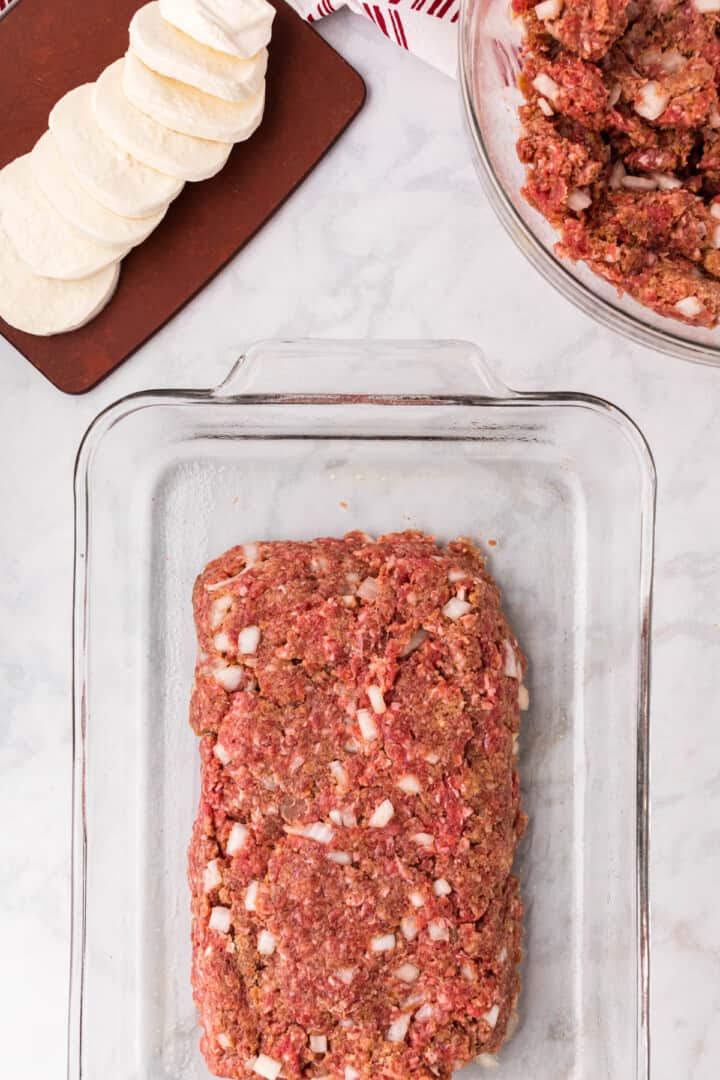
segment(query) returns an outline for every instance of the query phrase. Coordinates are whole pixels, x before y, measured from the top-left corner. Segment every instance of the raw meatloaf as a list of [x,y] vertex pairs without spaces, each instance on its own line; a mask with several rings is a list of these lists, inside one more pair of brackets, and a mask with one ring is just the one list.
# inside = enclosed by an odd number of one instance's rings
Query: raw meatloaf
[[525,705],[524,658],[501,610],[499,592],[474,545],[462,538],[443,548],[418,531],[380,537],[378,541],[356,531],[340,539],[252,544],[234,548],[208,566],[195,583],[194,598],[199,654],[191,707],[191,725],[201,738],[202,788],[189,855],[192,900],[193,988],[203,1032],[201,1046],[211,1072],[226,1078],[444,1078],[479,1055],[493,1055],[505,1039],[518,996],[522,907],[511,865],[524,824],[515,765],[519,711]]

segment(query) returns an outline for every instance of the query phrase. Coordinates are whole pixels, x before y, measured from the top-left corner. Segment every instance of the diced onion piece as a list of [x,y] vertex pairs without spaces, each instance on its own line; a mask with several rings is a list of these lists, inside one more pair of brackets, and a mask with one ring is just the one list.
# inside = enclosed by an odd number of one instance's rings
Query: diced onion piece
[[433,886],[433,891],[435,895],[439,897],[448,895],[452,892],[452,888],[448,881],[442,877],[434,881]]
[[504,945],[498,956],[498,962],[502,964],[507,960],[508,952],[507,954],[507,949]]
[[676,177],[670,174],[655,172],[651,174],[657,185],[660,190],[674,190],[682,187],[682,182]]
[[369,819],[368,823],[371,828],[381,828],[386,826],[393,817],[395,813],[394,806],[388,799],[384,799],[377,807]]
[[698,12],[702,14],[707,13],[711,13],[720,11],[720,0],[693,0],[693,5]]
[[230,595],[224,595],[215,599],[210,608],[210,625],[213,630],[219,627],[223,621],[225,616],[231,607],[233,602],[233,597]]
[[560,90],[559,86],[548,74],[540,73],[532,82],[533,87],[542,95],[552,101],[556,98]]
[[608,98],[608,104],[611,108],[615,106],[621,97],[621,87],[619,83],[615,83],[610,90]]
[[229,636],[224,632],[219,632],[214,635],[213,642],[214,648],[221,653],[226,653],[231,651],[231,642]]
[[244,571],[225,579],[222,579],[211,584],[205,586],[207,592],[213,592],[223,588],[226,588],[238,580]]
[[643,85],[638,95],[635,111],[642,117],[650,121],[656,120],[665,110],[671,97],[662,92],[659,85],[656,81],[652,80]]
[[379,586],[377,579],[370,577],[365,578],[356,591],[358,596],[367,601],[372,601],[376,599],[379,594]]
[[243,545],[243,550],[246,561],[245,569],[248,569],[258,561],[259,557],[259,547],[257,543],[254,542]]
[[626,171],[622,161],[619,160],[615,162],[609,180],[609,185],[612,190],[619,190],[623,185],[623,180],[626,175]]
[[211,910],[210,918],[208,924],[210,929],[223,933],[228,933],[231,925],[231,913],[230,909],[223,906],[214,906]]
[[221,1048],[226,1050],[231,1048],[232,1043],[229,1037],[224,1033],[219,1033],[216,1038],[217,1043]]
[[355,814],[352,810],[346,810],[342,812],[342,823],[344,827],[349,828],[355,827],[357,824],[357,820]]
[[423,1022],[432,1018],[434,1014],[434,1008],[430,1003],[425,1004],[416,1012],[415,1017],[418,1021]]
[[340,865],[350,865],[352,862],[352,857],[348,853],[341,851],[332,851],[328,853],[328,859],[333,862]]
[[329,816],[332,822],[338,826],[342,826],[343,822],[342,815],[339,809],[331,809],[328,816]]
[[563,4],[563,0],[543,0],[535,6],[534,10],[536,15],[539,20],[546,21],[557,19],[561,12]]
[[388,934],[378,935],[371,938],[370,945],[371,951],[376,952],[390,951],[394,949],[396,944],[396,938],[394,934],[390,933]]
[[520,684],[518,691],[518,704],[521,711],[528,711],[530,700],[529,692],[524,684]]
[[400,652],[399,655],[401,658],[405,658],[413,653],[418,648],[422,645],[429,635],[425,628],[419,627],[413,634],[407,643]]
[[[663,69],[666,73],[671,74],[680,70],[686,63],[686,59],[682,53],[678,50],[673,48],[663,51],[661,55],[660,62]],[[720,11],[720,6],[715,9]]]
[[621,179],[621,186],[628,190],[645,191],[652,191],[657,189],[657,181],[651,177],[624,175]]
[[417,919],[413,916],[406,916],[401,920],[400,927],[402,933],[406,940],[411,941],[416,938],[418,931]]
[[714,227],[712,234],[713,242],[715,248],[720,248],[720,225]]
[[554,115],[554,111],[552,107],[548,101],[544,97],[539,97],[537,103],[540,110],[546,117],[550,117]]
[[345,769],[339,760],[334,760],[330,762],[329,767],[331,773],[334,779],[342,786],[347,786],[348,782],[348,777]]
[[277,1080],[282,1069],[282,1063],[262,1053],[257,1056],[252,1067],[252,1071],[266,1080]]
[[428,763],[432,764],[436,764],[441,760],[438,754],[434,752],[430,752],[425,754],[425,759]]
[[326,1053],[328,1047],[326,1035],[311,1035],[309,1040],[310,1050],[314,1053]]
[[411,835],[410,839],[422,846],[428,849],[433,847],[434,843],[434,838],[431,834],[423,832],[418,832]]
[[249,655],[255,653],[259,644],[261,636],[261,632],[259,627],[255,625],[245,627],[241,630],[238,636],[238,652],[242,655]]
[[357,720],[363,739],[371,741],[378,737],[378,728],[372,713],[366,709],[359,709],[357,713]]
[[428,927],[428,933],[432,941],[449,941],[449,930],[447,925],[443,919],[434,919],[429,922]]
[[244,906],[246,910],[252,912],[256,910],[256,905],[259,886],[259,882],[256,880],[252,880],[248,885],[245,892],[244,901]]
[[410,1014],[403,1014],[392,1022],[389,1026],[386,1035],[387,1040],[391,1042],[402,1042],[406,1036],[410,1021]]
[[226,667],[215,670],[214,675],[216,682],[229,692],[233,692],[239,688],[243,680],[244,674],[242,667],[235,665],[231,665]]
[[284,831],[291,835],[299,835],[323,844],[329,844],[332,840],[334,836],[334,832],[330,826],[323,822],[317,821],[304,826],[284,826]]
[[422,893],[416,890],[409,893],[409,898],[412,905],[417,908],[422,907],[424,903],[424,899]]
[[204,892],[207,893],[219,887],[222,883],[222,879],[217,860],[213,859],[207,865],[203,874],[203,884]]
[[383,714],[386,710],[386,706],[381,688],[375,685],[372,685],[367,688],[367,695],[373,710],[377,714]]
[[486,1021],[491,1028],[495,1028],[500,1010],[498,1005],[494,1004],[489,1010],[482,1015],[482,1019]]
[[395,972],[395,976],[402,981],[406,983],[412,983],[419,977],[419,968],[411,963],[403,963]]
[[249,830],[246,825],[236,822],[232,826],[229,836],[226,850],[228,855],[233,856],[245,847],[249,837]]
[[360,1080],[360,1072],[351,1066],[345,1066],[344,1071],[344,1080]]
[[457,597],[453,597],[446,603],[442,609],[444,615],[452,620],[457,620],[466,614],[471,611],[471,606],[468,602]]
[[346,985],[350,985],[354,978],[355,972],[355,968],[340,968],[334,974],[339,980]]
[[448,576],[448,581],[452,584],[454,584],[469,577],[468,572],[458,568],[449,571]]
[[575,212],[580,212],[586,209],[591,205],[592,201],[591,197],[586,192],[579,189],[575,189],[570,194],[568,198],[568,207]]
[[417,777],[411,774],[405,774],[398,779],[397,783],[397,787],[407,794],[419,794],[422,789],[419,781]]
[[276,940],[273,934],[263,928],[258,935],[257,944],[258,952],[262,955],[271,955],[274,953],[276,945]]
[[519,666],[514,648],[506,638],[503,643],[505,656],[504,671],[505,675],[512,678],[519,679],[521,675],[521,671]]
[[720,219],[720,201],[716,202],[713,202],[710,207],[710,213],[715,219]]
[[694,317],[700,314],[702,310],[702,306],[697,297],[689,296],[678,301],[675,305],[676,310],[685,317]]
[[226,765],[230,762],[231,758],[229,753],[221,743],[217,742],[212,750],[214,755],[222,764]]
[[461,965],[461,973],[464,979],[471,982],[476,980],[476,972],[474,968],[470,963],[466,961]]

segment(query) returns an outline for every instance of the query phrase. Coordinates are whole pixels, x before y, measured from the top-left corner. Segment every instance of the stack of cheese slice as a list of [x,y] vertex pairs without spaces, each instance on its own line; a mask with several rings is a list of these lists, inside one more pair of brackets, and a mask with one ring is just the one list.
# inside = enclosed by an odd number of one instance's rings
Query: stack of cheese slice
[[66,94],[51,110],[48,127],[31,152],[0,169],[0,316],[16,328],[42,336],[63,332],[84,325],[106,305],[116,287],[121,259],[160,223],[169,205],[187,182],[213,177],[225,164],[234,143],[248,139],[260,124],[264,109],[267,50],[275,9],[265,0],[155,0],[137,11],[130,25],[128,53],[103,71],[95,83],[82,85]]

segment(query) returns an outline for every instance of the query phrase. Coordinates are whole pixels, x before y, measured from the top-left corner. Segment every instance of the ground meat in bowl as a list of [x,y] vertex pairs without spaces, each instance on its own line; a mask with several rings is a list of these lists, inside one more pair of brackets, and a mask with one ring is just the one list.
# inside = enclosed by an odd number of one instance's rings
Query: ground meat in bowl
[[371,539],[357,531],[339,539],[265,543],[235,548],[208,565],[195,584],[194,603],[199,652],[190,716],[201,746],[201,798],[188,858],[192,898],[193,988],[203,1032],[201,1046],[211,1072],[226,1078],[369,1080],[444,1079],[479,1055],[496,1053],[509,1033],[519,989],[523,905],[511,866],[524,825],[516,767],[519,711],[526,706],[525,659],[502,613],[499,592],[472,543],[460,539],[443,548],[417,531]]
[[559,232],[558,255],[585,262],[595,273],[660,314],[698,326],[715,327],[720,319],[720,109],[717,102],[720,73],[720,0],[600,0],[544,0],[540,3],[512,0],[515,13],[522,18],[525,32],[520,86],[527,102],[519,109],[523,128],[517,151],[528,172],[523,193]]

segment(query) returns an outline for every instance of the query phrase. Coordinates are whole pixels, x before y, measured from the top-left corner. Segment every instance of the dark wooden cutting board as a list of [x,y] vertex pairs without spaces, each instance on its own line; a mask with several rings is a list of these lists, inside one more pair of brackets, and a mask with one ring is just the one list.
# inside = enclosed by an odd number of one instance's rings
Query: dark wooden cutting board
[[[0,332],[60,390],[80,394],[97,384],[191,299],[247,242],[316,165],[362,106],[366,91],[361,77],[281,0],[272,0],[277,8],[269,61],[266,116],[259,130],[247,143],[236,146],[222,172],[207,182],[187,184],[156,231],[124,260],[117,292],[105,310],[87,326],[67,334],[41,338],[15,330],[0,319]],[[95,79],[102,69],[127,50],[128,24],[140,0],[107,0],[80,7],[76,0],[23,0],[0,21],[0,166],[29,151],[46,128],[49,109],[70,88]]]

